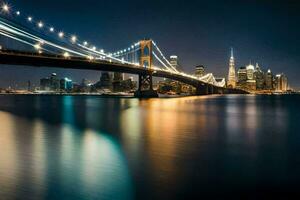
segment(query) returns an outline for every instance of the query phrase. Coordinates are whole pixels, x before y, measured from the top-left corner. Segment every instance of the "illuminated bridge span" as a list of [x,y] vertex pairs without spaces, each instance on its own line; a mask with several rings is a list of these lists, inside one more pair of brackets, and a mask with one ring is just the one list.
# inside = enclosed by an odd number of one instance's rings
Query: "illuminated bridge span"
[[146,39],[134,43],[128,47],[111,53],[92,45],[88,41],[82,40],[73,34],[68,34],[62,31],[58,31],[54,27],[43,22],[35,19],[31,15],[26,15],[17,10],[13,10],[9,5],[2,3],[2,15],[0,18],[0,34],[2,38],[6,38],[11,43],[18,44],[19,49],[8,48],[7,45],[1,46],[0,60],[0,64],[17,65],[24,65],[40,67],[55,67],[92,70],[107,71],[135,74],[139,75],[139,86],[135,96],[147,97],[148,96],[158,96],[152,87],[152,76],[167,78],[179,81],[194,86],[197,94],[239,93],[240,91],[225,88],[225,80],[217,81],[211,73],[200,78],[181,72],[174,68],[154,41],[150,39]]

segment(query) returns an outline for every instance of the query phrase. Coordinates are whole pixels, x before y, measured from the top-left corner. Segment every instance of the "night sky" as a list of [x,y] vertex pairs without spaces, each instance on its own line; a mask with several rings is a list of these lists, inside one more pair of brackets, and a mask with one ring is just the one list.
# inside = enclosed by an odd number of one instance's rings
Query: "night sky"
[[[300,73],[299,65],[300,61],[300,25],[300,2],[286,0],[278,1],[270,0],[266,1],[262,0],[252,1],[248,0],[232,1],[211,0],[207,1],[153,0],[149,1],[135,0],[46,0],[39,1],[35,0],[11,0],[7,2],[13,7],[51,24],[57,29],[70,33],[74,33],[82,39],[92,41],[98,47],[110,51],[127,47],[132,43],[144,38],[151,38],[155,40],[166,55],[177,54],[183,69],[187,72],[193,72],[194,66],[202,64],[206,67],[207,71],[223,77],[227,76],[230,48],[234,47],[237,68],[250,62],[254,63],[258,62],[265,71],[269,68],[275,73],[285,73],[288,77],[292,87],[300,89],[300,82],[298,77]],[[67,76],[78,82],[83,78],[87,78],[93,81],[99,80],[100,72],[64,70],[60,69],[39,69],[28,67],[8,67],[0,67],[0,86],[6,86],[15,84],[24,85],[28,79],[37,82],[39,78],[43,77],[54,71],[60,76]]]

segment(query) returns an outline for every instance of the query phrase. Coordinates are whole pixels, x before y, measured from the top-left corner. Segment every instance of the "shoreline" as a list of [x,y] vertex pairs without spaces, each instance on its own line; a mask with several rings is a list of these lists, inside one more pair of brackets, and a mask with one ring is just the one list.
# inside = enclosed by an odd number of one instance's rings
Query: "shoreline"
[[[136,98],[133,93],[124,94],[114,93],[107,94],[93,93],[20,93],[16,92],[14,93],[0,93],[0,96],[10,95],[36,96],[89,96],[93,97],[93,96],[97,97],[110,98]],[[294,93],[257,93],[243,94],[245,95],[254,96],[252,95],[263,96],[273,96],[292,95],[299,95],[300,93],[296,92]],[[183,97],[200,96],[212,96],[210,95],[191,95],[187,94],[179,95],[175,95],[159,94],[159,97],[157,98],[179,98]],[[220,96],[230,95],[232,94],[220,94]]]

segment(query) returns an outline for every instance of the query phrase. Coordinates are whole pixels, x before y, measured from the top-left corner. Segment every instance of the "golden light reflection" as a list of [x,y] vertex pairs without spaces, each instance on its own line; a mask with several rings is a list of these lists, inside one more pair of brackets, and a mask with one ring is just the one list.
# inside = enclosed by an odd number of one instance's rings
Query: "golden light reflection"
[[13,116],[8,113],[0,111],[0,120],[2,125],[0,127],[0,145],[1,149],[0,158],[0,179],[1,177],[0,186],[0,197],[6,194],[13,194],[17,189],[18,184],[20,180],[18,175],[19,167],[19,161],[17,149],[18,141],[17,137],[14,131],[14,121]]
[[45,191],[46,177],[47,173],[46,168],[47,170],[47,161],[46,142],[47,138],[45,138],[45,127],[44,123],[39,120],[35,120],[33,123],[33,135],[32,156],[32,164],[33,168],[32,172],[35,174],[32,176],[34,180],[33,182],[36,183],[39,187],[34,188],[37,190],[36,193],[38,196],[42,195]]
[[[188,143],[192,146],[200,144],[193,144],[197,140],[192,140],[197,138],[206,137],[208,125],[206,112],[211,111],[215,112],[214,108],[206,105],[206,98],[196,97],[186,97],[188,98],[168,99],[158,99],[142,100],[140,103],[140,107],[139,119],[131,123],[137,123],[143,124],[143,127],[139,128],[139,133],[145,140],[144,144],[147,148],[146,152],[149,152],[150,159],[156,175],[158,175],[158,180],[168,182],[176,179],[180,179],[180,169],[178,165],[176,165],[177,159],[177,155],[186,153],[191,150],[186,144]],[[128,111],[126,116],[130,119],[130,115],[134,116],[137,113],[133,111]],[[125,122],[130,123],[129,120]],[[161,174],[165,174],[162,177]]]

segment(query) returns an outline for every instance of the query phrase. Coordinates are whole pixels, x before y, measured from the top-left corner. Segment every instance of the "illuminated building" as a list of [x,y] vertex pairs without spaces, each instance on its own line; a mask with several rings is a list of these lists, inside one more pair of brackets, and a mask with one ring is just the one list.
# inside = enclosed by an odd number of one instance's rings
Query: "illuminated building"
[[179,67],[178,56],[174,55],[170,56],[170,63],[174,69],[175,68],[176,70],[180,70]]
[[198,78],[200,78],[204,76],[205,74],[205,67],[202,65],[198,66],[196,66],[195,72],[195,76]]
[[287,77],[283,74],[280,74],[276,75],[275,84],[276,82],[276,91],[285,92],[288,90],[288,82]]
[[71,80],[67,78],[63,78],[65,79],[61,79],[60,82],[60,89],[64,91],[68,91],[68,92],[72,91],[73,87],[73,83],[72,80]]
[[237,87],[241,89],[245,89],[246,88],[247,78],[247,74],[246,67],[240,67],[238,70],[238,78]]
[[274,86],[273,88],[273,75],[270,69],[269,69],[265,75],[265,89],[269,90],[273,90]]
[[247,77],[247,89],[250,90],[256,90],[256,80],[254,79],[254,75],[255,67],[251,64],[250,64],[246,67]]
[[231,47],[231,54],[230,58],[229,67],[228,79],[227,86],[230,88],[235,88],[236,86],[236,78],[235,65],[235,61],[233,53],[233,49]]
[[256,89],[259,90],[263,90],[265,86],[265,82],[264,73],[260,68],[258,64],[256,64],[256,67],[254,73],[254,78],[256,82]]

